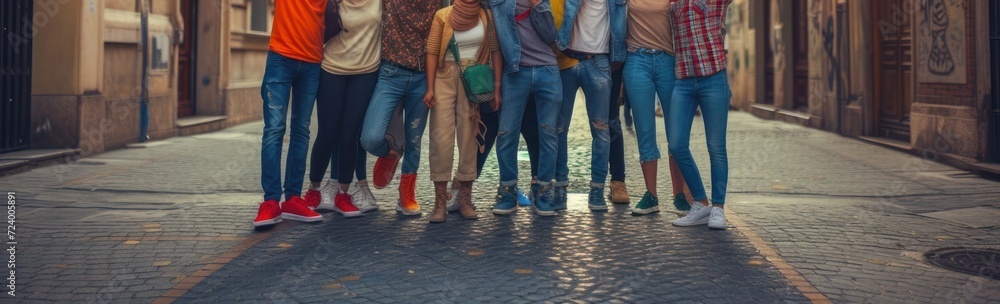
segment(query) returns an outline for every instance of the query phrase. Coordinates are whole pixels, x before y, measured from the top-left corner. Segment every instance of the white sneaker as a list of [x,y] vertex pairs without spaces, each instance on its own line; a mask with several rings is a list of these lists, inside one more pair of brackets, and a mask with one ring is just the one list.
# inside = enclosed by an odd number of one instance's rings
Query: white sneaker
[[720,207],[712,207],[711,214],[708,221],[708,228],[718,230],[725,230],[727,227],[727,223],[725,217],[724,208]]
[[357,185],[352,193],[353,202],[356,207],[363,213],[365,213],[379,209],[378,208],[377,201],[367,184],[359,185],[355,184]]
[[320,187],[319,191],[321,194],[321,200],[319,205],[315,209],[316,211],[325,210],[332,211],[335,209],[334,204],[334,200],[336,195],[339,190],[339,183],[331,179],[326,183]]
[[696,202],[692,204],[692,208],[690,212],[685,216],[672,222],[674,226],[684,227],[702,225],[708,224],[711,211],[713,208],[704,206],[700,203]]
[[449,189],[449,192],[450,198],[447,205],[446,209],[448,213],[459,211],[460,207],[457,201],[458,194],[460,190],[458,189]]

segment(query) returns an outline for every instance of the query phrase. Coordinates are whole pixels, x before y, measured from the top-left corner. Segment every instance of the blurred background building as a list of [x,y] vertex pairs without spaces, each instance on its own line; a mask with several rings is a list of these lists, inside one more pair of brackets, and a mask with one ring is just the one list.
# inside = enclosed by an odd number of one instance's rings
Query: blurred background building
[[998,172],[1000,127],[1000,96],[997,92],[1000,61],[1000,1],[970,0],[735,0],[728,16],[729,72],[733,88],[735,107],[764,118],[786,121],[899,148],[962,167]]
[[263,75],[273,9],[273,0],[2,0],[0,4],[0,22],[3,26],[2,55],[4,108],[0,120],[0,153],[28,149],[66,148],[88,155],[122,147],[127,144],[210,131],[261,118],[260,86]]
[[[1000,0],[734,0],[728,16],[729,69],[736,108],[763,117],[817,128],[909,151],[965,168],[1000,172],[1000,70]],[[63,148],[84,156],[122,147],[131,143],[210,131],[261,118],[260,90],[274,0],[4,0],[0,2],[2,66],[0,122],[0,153],[29,149]]]

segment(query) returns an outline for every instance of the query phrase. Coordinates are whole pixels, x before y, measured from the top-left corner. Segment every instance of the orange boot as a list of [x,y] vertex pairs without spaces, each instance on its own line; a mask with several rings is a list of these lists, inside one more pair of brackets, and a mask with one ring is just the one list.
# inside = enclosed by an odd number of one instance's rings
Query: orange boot
[[397,206],[397,211],[402,213],[404,215],[421,215],[420,207],[415,197],[416,173],[413,174],[402,174],[399,189],[399,200]]

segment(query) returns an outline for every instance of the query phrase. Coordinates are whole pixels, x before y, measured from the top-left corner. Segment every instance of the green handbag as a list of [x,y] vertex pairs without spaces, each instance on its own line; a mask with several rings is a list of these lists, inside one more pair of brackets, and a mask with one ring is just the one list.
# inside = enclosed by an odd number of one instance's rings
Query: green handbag
[[462,67],[459,51],[454,36],[451,39],[449,47],[454,57],[459,69],[461,78],[465,92],[469,101],[479,104],[494,100],[495,86],[494,70],[488,64],[477,64],[467,67]]

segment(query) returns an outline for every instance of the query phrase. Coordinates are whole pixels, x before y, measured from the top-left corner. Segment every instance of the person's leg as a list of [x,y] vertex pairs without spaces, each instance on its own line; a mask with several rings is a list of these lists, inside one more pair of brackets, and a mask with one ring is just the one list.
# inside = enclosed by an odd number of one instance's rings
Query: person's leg
[[261,185],[264,192],[264,201],[280,201],[282,193],[281,180],[281,156],[284,136],[286,129],[286,119],[290,96],[291,87],[294,80],[296,61],[272,52],[268,52],[267,59],[261,90],[264,123],[261,152]]
[[[357,156],[355,168],[355,176],[357,181],[367,181],[366,169],[367,171],[367,160],[368,154],[361,146],[359,141],[356,146]],[[359,135],[360,138],[360,132]]]
[[559,121],[559,111],[565,98],[561,95],[564,91],[558,67],[554,66],[536,67],[534,71],[533,93],[536,103],[538,123],[539,145],[539,162],[537,179],[540,190],[534,204],[539,214],[544,216],[553,215],[556,207],[550,182],[556,175],[555,161],[557,156],[559,134],[556,127]]
[[498,189],[497,201],[492,210],[493,214],[504,215],[516,211],[517,203],[516,193],[518,175],[517,164],[517,154],[520,136],[519,135],[524,111],[529,94],[532,89],[533,67],[520,67],[519,71],[504,73],[503,78],[502,94],[503,102],[499,114],[498,131],[496,139],[496,152],[500,174],[500,183]]
[[377,157],[387,156],[390,147],[386,141],[385,135],[394,111],[405,94],[408,78],[398,75],[399,67],[394,64],[385,62],[380,66],[378,80],[365,115],[360,138],[360,143],[363,149]]
[[477,154],[477,179],[481,176],[483,168],[496,140],[497,134],[497,130],[499,123],[499,111],[494,111],[496,112],[481,113],[481,119],[484,125],[478,126],[479,133],[484,135],[478,140],[481,140],[482,148]]
[[694,116],[694,111],[698,105],[698,90],[699,80],[694,78],[676,80],[674,90],[669,103],[664,104],[665,114],[669,115],[667,122],[668,147],[696,201],[707,203],[707,197],[698,168],[690,151],[690,134]]
[[578,89],[580,85],[578,81],[580,71],[580,63],[570,68],[564,69],[559,72],[561,84],[561,95],[562,97],[560,107],[557,112],[557,122],[556,126],[557,136],[557,150],[555,168],[555,179],[557,183],[568,183],[569,179],[568,160],[568,133],[571,121]]
[[430,176],[431,181],[447,183],[451,180],[455,153],[456,131],[456,106],[459,93],[458,84],[459,79],[456,64],[447,61],[443,67],[438,70],[434,94],[435,105],[430,111],[429,120],[430,134],[428,155]]
[[349,76],[346,87],[343,109],[339,118],[340,124],[338,146],[338,180],[341,185],[341,189],[346,192],[357,171],[357,165],[359,156],[357,145],[360,136],[362,123],[369,104],[375,89],[378,79],[378,73],[373,72],[365,74]]
[[456,121],[455,126],[456,130],[458,153],[458,162],[456,178],[458,181],[472,183],[476,178],[476,160],[478,145],[475,138],[478,125],[477,121],[479,115],[478,106],[474,106],[467,98],[461,83],[461,79],[456,77],[455,81],[458,93],[456,97],[455,114]]
[[627,129],[632,130],[633,128],[633,117],[632,106],[629,99],[625,98],[623,101],[622,108],[623,106],[623,113],[622,111],[624,123]]
[[[311,184],[309,190],[318,190],[328,167],[332,163],[335,172],[338,167],[337,160],[331,159],[336,146],[340,146],[339,141],[341,137],[340,129],[342,116],[345,104],[346,90],[349,76],[337,75],[322,71],[316,104],[318,131],[312,149],[309,175]],[[331,170],[332,179],[337,176]]]
[[578,81],[584,92],[592,137],[591,188],[601,188],[601,199],[603,203],[603,187],[607,178],[608,170],[610,146],[609,115],[611,88],[610,62],[608,56],[599,56],[593,59],[579,63],[580,71]]
[[611,101],[610,99],[609,118],[610,145],[609,162],[609,170],[612,182],[624,182],[626,177],[625,168],[624,142],[621,121],[621,105],[618,101],[627,99],[627,95],[623,87],[623,73],[624,69],[620,69],[612,72]]
[[528,151],[531,170],[531,175],[534,179],[537,175],[539,147],[538,136],[537,111],[534,97],[529,97],[528,101],[525,108],[520,133],[525,142]]
[[290,139],[287,158],[286,157],[285,194],[286,199],[301,194],[305,172],[306,159],[308,152],[310,136],[310,122],[318,88],[321,69],[319,64],[300,63],[298,70],[298,75],[293,83],[290,122]]
[[422,136],[425,130],[427,123],[427,119],[429,110],[421,100],[426,92],[426,77],[423,72],[415,71],[406,71],[410,73],[408,88],[403,98],[404,106],[405,146],[403,158],[402,171],[403,174],[415,174],[419,167]]
[[632,209],[632,214],[647,214],[659,211],[659,200],[657,188],[658,161],[661,157],[656,138],[656,126],[654,110],[655,96],[655,85],[654,76],[658,67],[654,65],[654,55],[639,52],[629,54],[624,67],[623,79],[628,100],[633,110],[633,121],[639,155],[640,164],[644,179],[646,192],[643,197]]
[[728,181],[728,159],[726,145],[726,133],[731,95],[728,79],[725,70],[706,78],[701,84],[701,90],[698,95],[699,103],[704,121],[708,151],[710,157],[712,193],[711,202],[718,206],[724,206]]

